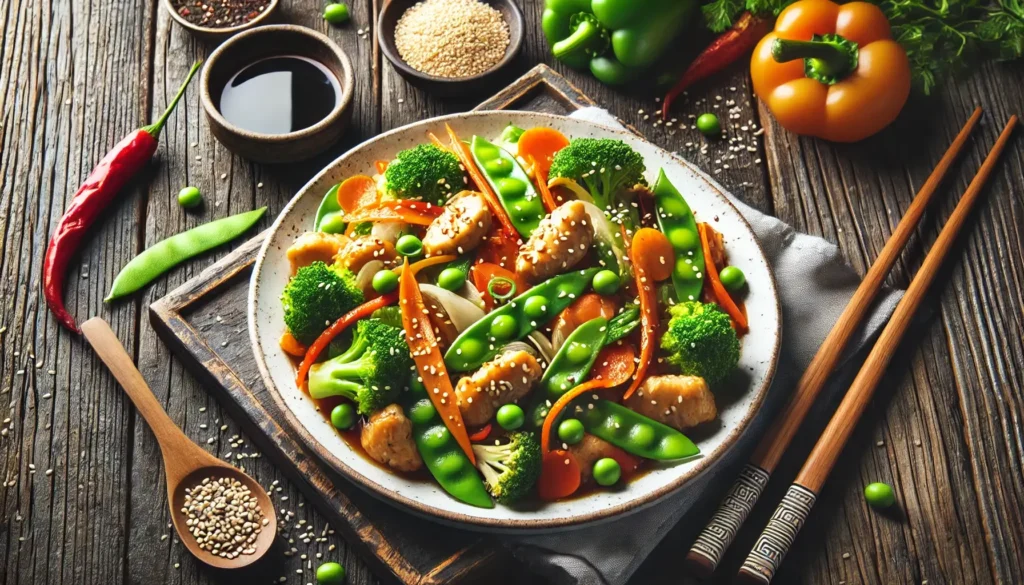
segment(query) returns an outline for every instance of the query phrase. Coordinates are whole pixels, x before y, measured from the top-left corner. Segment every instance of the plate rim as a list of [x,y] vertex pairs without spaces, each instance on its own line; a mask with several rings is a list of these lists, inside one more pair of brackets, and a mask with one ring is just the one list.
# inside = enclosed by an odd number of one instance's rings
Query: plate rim
[[[736,444],[760,411],[776,376],[782,340],[782,314],[775,273],[759,240],[754,236],[753,241],[767,268],[778,323],[770,360],[763,382],[756,388],[750,405],[736,426],[723,440],[714,457],[703,457],[690,469],[668,484],[629,501],[579,515],[547,519],[524,519],[490,518],[469,515],[427,504],[386,487],[354,470],[332,453],[306,429],[286,401],[271,377],[259,339],[259,328],[255,313],[259,288],[258,278],[271,244],[285,217],[313,185],[344,160],[368,145],[418,126],[426,126],[450,120],[511,114],[509,110],[482,110],[436,116],[407,124],[376,135],[355,145],[327,164],[298,190],[277,215],[258,251],[251,275],[246,307],[250,344],[263,382],[293,433],[299,436],[306,448],[351,482],[376,498],[422,517],[467,529],[521,534],[577,528],[625,517],[654,505],[698,478],[715,463],[723,460]],[[605,124],[546,112],[517,111],[513,113],[555,119],[570,119],[595,126],[612,134],[627,136],[640,140],[668,155],[674,162],[699,176],[754,235],[754,229],[718,183],[701,170],[676,154],[661,147],[641,135]]]

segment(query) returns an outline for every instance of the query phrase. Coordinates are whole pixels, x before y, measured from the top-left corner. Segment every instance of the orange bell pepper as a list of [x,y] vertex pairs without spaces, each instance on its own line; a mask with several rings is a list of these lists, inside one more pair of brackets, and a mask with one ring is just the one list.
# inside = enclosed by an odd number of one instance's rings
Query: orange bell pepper
[[783,127],[798,134],[815,136],[835,142],[855,142],[877,133],[896,118],[908,98],[911,86],[911,70],[905,50],[892,39],[889,22],[881,9],[875,5],[858,1],[840,5],[828,0],[799,0],[782,11],[777,19],[774,31],[765,36],[755,48],[751,63],[753,89]]

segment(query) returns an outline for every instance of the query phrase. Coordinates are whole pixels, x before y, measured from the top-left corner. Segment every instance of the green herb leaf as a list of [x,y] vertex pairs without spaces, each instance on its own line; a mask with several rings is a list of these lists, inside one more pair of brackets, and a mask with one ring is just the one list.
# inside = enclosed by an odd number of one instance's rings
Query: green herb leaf
[[701,8],[706,25],[713,32],[718,33],[722,32],[731,26],[734,20],[744,8],[744,0],[715,0],[709,3],[704,4]]

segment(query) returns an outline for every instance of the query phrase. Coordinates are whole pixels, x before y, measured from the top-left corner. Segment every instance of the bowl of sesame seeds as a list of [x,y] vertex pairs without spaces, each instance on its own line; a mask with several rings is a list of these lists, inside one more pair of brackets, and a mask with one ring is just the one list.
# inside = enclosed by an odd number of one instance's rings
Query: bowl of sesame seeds
[[400,74],[414,84],[439,95],[451,95],[492,88],[500,71],[515,58],[523,43],[524,17],[514,0],[392,0],[383,7],[378,20],[378,40],[382,52]]
[[268,22],[278,7],[280,0],[163,0],[163,4],[171,16],[176,22],[195,36],[203,40],[216,41],[223,40],[237,33]]

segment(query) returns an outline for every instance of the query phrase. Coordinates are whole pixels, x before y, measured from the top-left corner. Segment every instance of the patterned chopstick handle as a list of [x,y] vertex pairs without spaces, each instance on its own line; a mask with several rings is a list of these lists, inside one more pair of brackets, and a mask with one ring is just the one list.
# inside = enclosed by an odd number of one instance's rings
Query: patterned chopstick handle
[[695,541],[686,557],[688,566],[695,575],[703,577],[710,576],[720,562],[722,557],[753,508],[769,480],[770,474],[762,468],[747,463],[707,525]]
[[743,582],[756,583],[768,585],[806,520],[816,500],[816,493],[798,484],[792,484],[740,569],[740,574]]

